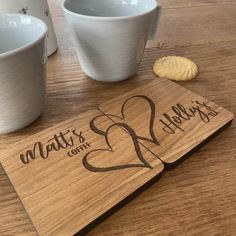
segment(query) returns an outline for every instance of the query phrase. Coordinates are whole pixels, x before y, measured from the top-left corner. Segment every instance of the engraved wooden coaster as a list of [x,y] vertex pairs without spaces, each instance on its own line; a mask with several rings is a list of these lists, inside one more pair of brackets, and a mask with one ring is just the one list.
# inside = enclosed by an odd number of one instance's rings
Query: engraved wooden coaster
[[80,232],[89,225],[161,174],[165,168],[172,167],[211,137],[229,124],[233,118],[233,114],[225,109],[172,82],[162,79],[158,79],[101,105],[97,110],[91,110],[63,123],[39,133],[19,143],[11,150],[0,156],[1,162],[8,176],[32,221],[39,235],[71,235]]

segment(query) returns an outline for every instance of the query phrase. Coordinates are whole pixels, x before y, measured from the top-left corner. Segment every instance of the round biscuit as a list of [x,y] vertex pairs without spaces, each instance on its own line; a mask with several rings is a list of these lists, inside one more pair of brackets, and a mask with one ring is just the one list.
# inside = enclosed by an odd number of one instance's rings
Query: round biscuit
[[164,57],[157,60],[154,65],[153,68],[154,73],[158,76],[177,81],[185,81],[193,79],[198,75],[198,69],[196,64],[192,61],[186,58],[178,56],[166,56],[168,57]]

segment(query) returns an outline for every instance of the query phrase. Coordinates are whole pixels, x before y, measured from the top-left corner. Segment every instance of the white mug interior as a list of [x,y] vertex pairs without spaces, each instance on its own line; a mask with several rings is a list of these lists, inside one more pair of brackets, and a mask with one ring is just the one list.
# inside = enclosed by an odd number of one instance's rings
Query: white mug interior
[[64,3],[63,7],[67,10],[74,13],[86,16],[103,17],[125,17],[138,15],[147,13],[151,11],[157,7],[157,3],[156,0],[66,0]]
[[47,32],[47,27],[45,23],[38,19],[30,16],[21,15],[17,14],[0,14],[0,57],[4,54],[10,53],[29,46],[35,43],[43,38]]

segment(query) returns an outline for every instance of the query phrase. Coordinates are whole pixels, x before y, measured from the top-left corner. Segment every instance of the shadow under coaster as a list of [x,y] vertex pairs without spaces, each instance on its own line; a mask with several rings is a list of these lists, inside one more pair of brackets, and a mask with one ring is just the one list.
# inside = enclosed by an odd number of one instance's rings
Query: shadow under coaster
[[1,163],[6,172],[33,224],[39,235],[63,235],[84,234],[98,223],[130,200],[160,178],[163,171],[174,167],[186,158],[230,124],[233,119],[232,113],[216,104],[172,82],[162,79],[157,79],[153,81],[100,105],[98,109],[91,110],[81,114],[76,117],[41,132],[17,144],[0,156]]

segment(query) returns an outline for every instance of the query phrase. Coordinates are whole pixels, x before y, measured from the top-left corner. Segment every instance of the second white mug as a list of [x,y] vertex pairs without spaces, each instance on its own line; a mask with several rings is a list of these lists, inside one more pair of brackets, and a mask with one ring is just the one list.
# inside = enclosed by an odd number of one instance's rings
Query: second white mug
[[16,14],[4,14],[0,13],[0,73],[1,71],[0,80],[0,134],[13,132],[22,128],[28,125],[40,116],[44,109],[45,102],[46,74],[46,65],[47,61],[46,48],[46,43],[47,27],[45,23],[38,19],[31,16]]
[[160,7],[155,0],[125,0],[66,0],[61,4],[75,40],[76,48],[81,67],[88,76],[96,80],[106,82],[114,82],[123,80],[132,76],[136,73],[143,56],[144,51],[148,37],[153,35],[157,26],[160,13]]
[[15,13],[22,14],[31,15],[40,19],[46,24],[48,28],[47,41],[47,55],[49,56],[53,54],[57,49],[58,48],[56,36],[48,4],[47,0],[0,0],[0,13]]

